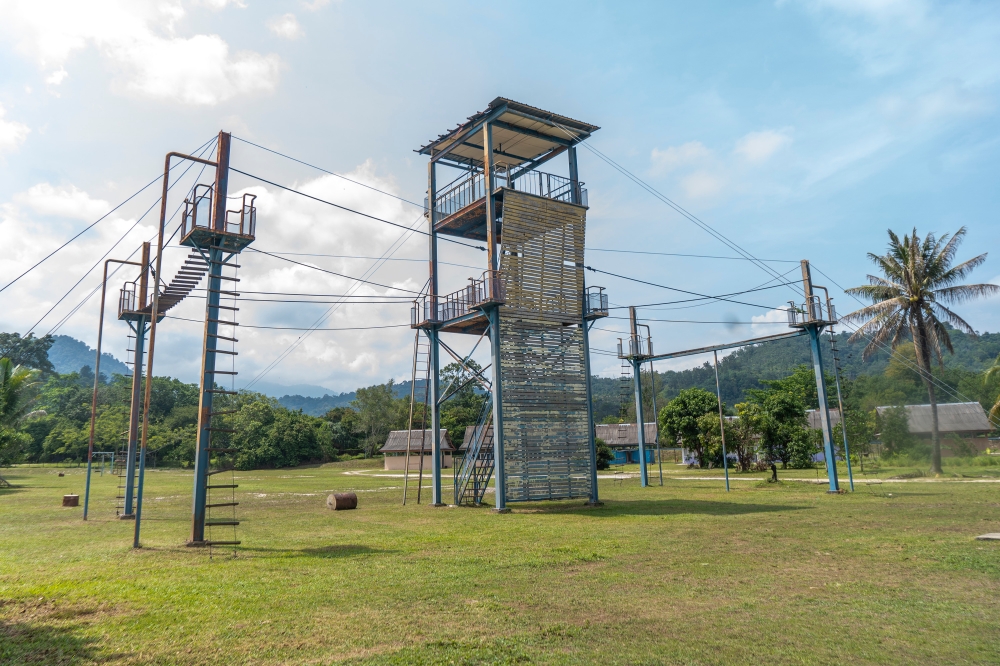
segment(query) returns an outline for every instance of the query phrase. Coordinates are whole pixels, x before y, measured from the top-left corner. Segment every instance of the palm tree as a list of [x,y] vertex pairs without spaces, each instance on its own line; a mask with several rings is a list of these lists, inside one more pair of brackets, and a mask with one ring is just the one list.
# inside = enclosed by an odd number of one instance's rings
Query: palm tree
[[[37,389],[39,385],[37,379],[38,371],[15,365],[7,358],[0,358],[0,462],[8,458],[4,449],[11,449],[13,458],[25,438],[23,434],[17,431],[17,427],[26,419],[38,413],[31,411],[31,407],[37,398]],[[4,479],[0,476],[0,485],[8,485]]]
[[868,358],[888,342],[893,350],[909,336],[913,341],[918,367],[927,390],[932,413],[932,473],[942,474],[936,395],[931,369],[932,354],[943,368],[942,346],[950,353],[954,352],[946,324],[975,337],[975,330],[948,306],[1000,292],[1000,286],[989,284],[957,284],[986,260],[987,254],[982,254],[955,266],[951,265],[967,229],[963,226],[952,236],[946,234],[937,239],[932,232],[921,240],[916,230],[900,239],[892,230],[888,231],[890,241],[886,255],[868,254],[869,259],[882,271],[883,277],[868,275],[869,284],[846,290],[848,294],[864,297],[874,303],[843,317],[845,323],[858,322],[862,324],[849,340],[867,337],[871,339],[864,351],[864,357]]
[[[984,382],[988,382],[990,380],[996,375],[1000,374],[1000,354],[994,362],[994,364],[985,372]],[[995,424],[997,419],[1000,419],[1000,395],[998,395],[996,402],[991,409],[989,413],[989,417]]]

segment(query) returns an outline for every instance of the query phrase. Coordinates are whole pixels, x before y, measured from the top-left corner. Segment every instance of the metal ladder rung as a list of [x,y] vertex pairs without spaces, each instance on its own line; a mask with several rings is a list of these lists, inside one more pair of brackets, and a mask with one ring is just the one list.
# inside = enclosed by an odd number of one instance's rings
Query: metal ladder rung
[[206,322],[214,323],[218,323],[235,326],[239,326],[239,322],[233,322],[225,320],[213,319],[209,318]]
[[235,471],[232,469],[220,469],[216,470],[211,470],[205,473],[206,476],[210,476],[221,473]]
[[213,452],[236,452],[239,450],[232,448],[217,448],[209,447],[206,451]]
[[225,502],[221,503],[216,503],[206,504],[206,508],[213,508],[233,506],[238,506],[240,502]]
[[239,371],[232,371],[216,370],[207,370],[206,373],[217,374],[237,375]]
[[235,338],[216,334],[211,334],[207,334],[208,337],[218,339],[234,342],[239,342],[239,340]]
[[234,296],[238,298],[241,294],[233,291],[219,290],[209,288],[207,291],[211,293],[215,293]]
[[231,355],[233,356],[238,355],[238,352],[219,349],[215,349],[217,350],[212,350],[213,353],[218,353]]
[[236,395],[239,393],[234,391],[229,391],[221,389],[207,389],[203,392],[208,393],[213,393],[231,395]]
[[214,306],[220,309],[225,309],[233,311],[239,311],[238,307],[229,306],[221,305],[222,304]]
[[236,484],[226,484],[222,485],[207,485],[205,489],[234,489],[240,487]]
[[242,541],[204,541],[202,545],[209,546],[219,546],[240,545]]
[[219,526],[235,526],[240,524],[240,522],[234,520],[230,521],[206,521],[205,524],[206,527]]
[[211,276],[212,278],[229,281],[234,282],[238,282],[242,281],[238,278],[231,277],[220,275]]

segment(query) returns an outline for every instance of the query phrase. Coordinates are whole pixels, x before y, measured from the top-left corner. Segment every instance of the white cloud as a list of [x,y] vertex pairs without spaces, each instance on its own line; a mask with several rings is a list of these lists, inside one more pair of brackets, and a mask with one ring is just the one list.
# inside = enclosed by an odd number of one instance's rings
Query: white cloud
[[783,309],[773,309],[762,315],[755,315],[751,317],[752,324],[751,329],[755,337],[766,335],[775,334],[782,332],[777,324],[783,324],[787,326],[788,320],[788,313]]
[[43,215],[50,215],[74,219],[89,220],[95,219],[108,211],[110,207],[107,201],[91,198],[88,193],[72,185],[57,188],[48,183],[40,183],[29,188],[26,192],[15,194],[12,200],[18,205],[29,208],[33,212]]
[[45,83],[51,85],[60,85],[65,80],[69,73],[63,68],[52,72],[45,78]]
[[685,192],[689,197],[699,199],[711,197],[721,191],[724,181],[721,176],[716,175],[704,170],[700,170],[692,173],[681,180],[681,185]]
[[792,141],[786,131],[765,130],[756,132],[750,132],[736,142],[734,153],[742,157],[749,162],[756,163],[766,161],[777,151]]
[[301,4],[303,8],[309,11],[317,11],[330,4],[330,0],[312,0],[311,2],[307,2],[303,0]]
[[659,174],[668,173],[680,167],[701,163],[710,158],[712,153],[705,145],[698,141],[693,141],[677,146],[671,146],[663,150],[655,148],[651,151],[652,172]]
[[27,125],[14,121],[3,120],[6,112],[2,104],[0,104],[0,153],[17,149],[25,140],[30,131]]
[[[66,76],[62,73],[75,52],[93,46],[111,63],[117,75],[114,87],[129,94],[196,105],[213,105],[239,95],[272,91],[278,83],[279,57],[247,51],[230,53],[228,44],[218,35],[199,34],[187,38],[175,35],[176,23],[185,16],[185,9],[178,1],[156,2],[149,0],[109,0],[67,3],[55,11],[44,2],[16,1],[0,4],[0,23],[14,40],[18,50],[34,59],[48,73],[47,82],[60,82]],[[230,3],[212,2],[216,10]]]
[[304,35],[302,28],[294,14],[288,13],[281,16],[273,17],[267,21],[267,26],[273,34],[281,38],[292,40],[298,39]]

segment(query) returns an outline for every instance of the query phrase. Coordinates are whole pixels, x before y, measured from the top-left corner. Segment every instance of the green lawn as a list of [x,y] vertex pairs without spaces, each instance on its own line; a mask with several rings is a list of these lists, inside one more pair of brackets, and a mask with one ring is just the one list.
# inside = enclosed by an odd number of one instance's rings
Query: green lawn
[[[242,545],[237,555],[183,547],[189,528],[191,474],[177,469],[148,472],[142,550],[131,550],[132,525],[114,520],[115,476],[95,477],[90,522],[81,522],[82,510],[60,507],[62,494],[83,491],[83,469],[19,468],[2,472],[17,487],[0,490],[0,664],[361,664],[598,663],[602,664],[845,663],[997,663],[1000,659],[1000,542],[975,542],[975,535],[1000,530],[1000,487],[984,469],[947,470],[970,476],[867,485],[859,473],[855,494],[828,496],[823,485],[792,481],[768,485],[736,474],[729,494],[718,480],[720,470],[696,471],[665,464],[666,483],[642,489],[635,478],[601,480],[602,508],[586,508],[580,501],[515,505],[511,515],[495,515],[486,509],[401,506],[401,479],[359,462],[284,470],[238,473]],[[328,492],[349,490],[359,492],[359,510],[335,513],[324,506]],[[786,479],[815,477],[815,471],[781,471]],[[910,470],[881,470],[881,479]]]

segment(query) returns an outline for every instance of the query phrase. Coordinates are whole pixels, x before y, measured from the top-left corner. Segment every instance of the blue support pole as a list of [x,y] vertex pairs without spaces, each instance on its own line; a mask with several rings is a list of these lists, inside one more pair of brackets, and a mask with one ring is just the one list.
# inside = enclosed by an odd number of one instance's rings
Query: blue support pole
[[126,520],[134,518],[136,465],[138,452],[139,438],[139,414],[142,397],[142,370],[146,325],[146,320],[142,318],[137,321],[132,331],[136,334],[133,367],[132,396],[130,410],[126,467],[126,475],[125,496],[123,504],[124,510],[120,518]]
[[806,327],[810,340],[814,370],[816,378],[819,404],[818,412],[820,416],[824,445],[824,452],[829,482],[829,492],[834,493],[840,492],[833,441],[823,369],[821,351],[819,343],[820,327],[813,324]]
[[[137,501],[135,515],[135,524],[133,548],[140,548],[140,538],[141,516],[143,493],[146,446],[141,446],[139,456],[139,468],[137,494]],[[144,423],[144,430],[146,426]]]
[[730,492],[730,483],[728,471],[728,461],[725,438],[724,427],[724,416],[721,398],[721,391],[719,378],[717,350],[713,352],[717,390],[717,395],[720,423],[720,432],[723,456],[723,460],[725,473],[725,483],[727,492]]
[[596,445],[595,425],[593,415],[590,358],[589,335],[589,323],[585,320],[581,320],[581,326],[583,334],[584,352],[584,369],[586,376],[586,391],[589,438],[590,472],[591,491],[589,505],[600,505],[598,489]]
[[433,328],[429,328],[428,333],[430,340],[430,397],[432,429],[432,506],[444,506],[442,499],[441,470],[441,444],[439,399],[440,391],[439,380],[440,358],[439,331]]
[[197,448],[196,446],[193,492],[191,545],[204,543],[208,477],[208,471],[210,463],[211,429],[215,380],[215,371],[221,283],[223,252],[218,246],[213,245],[208,252],[210,262],[204,334],[203,360],[199,414]]
[[648,487],[648,478],[645,441],[644,424],[644,414],[642,397],[641,374],[641,361],[637,358],[633,357],[631,361],[633,368],[633,372],[636,407],[636,413],[638,440],[641,486]]
[[495,483],[495,511],[504,513],[510,511],[506,506],[506,483],[504,454],[501,373],[500,325],[500,315],[498,305],[490,309],[489,315],[492,364],[492,383]]

